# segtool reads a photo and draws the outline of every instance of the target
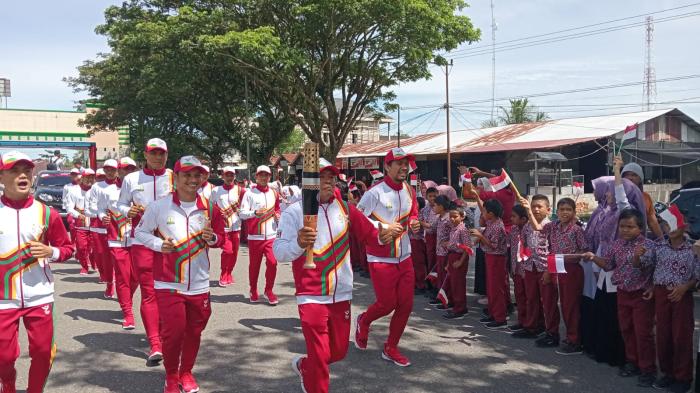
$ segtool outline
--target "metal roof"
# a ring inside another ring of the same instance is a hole
[[[533,152],[528,155],[524,161],[528,162],[537,161],[567,161],[568,159],[562,154],[558,152]]]
[[[669,113],[680,118],[692,128],[700,131],[700,124],[677,109],[671,108],[656,110],[619,114],[552,120],[542,122],[518,124],[479,129],[456,130],[450,133],[451,153],[481,153],[520,150],[546,149],[575,144],[613,136],[624,131],[627,126],[637,123],[642,123]],[[416,155],[446,154],[446,134],[441,132],[428,134],[401,140],[401,147],[408,153]],[[396,146],[396,141],[386,141],[359,145],[345,145],[339,154],[338,158],[383,156],[392,147]]]

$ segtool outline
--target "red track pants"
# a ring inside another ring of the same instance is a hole
[[[346,355],[349,343],[351,307],[350,300],[332,304],[303,304],[298,306],[302,329],[305,338],[307,350],[307,357],[302,360],[301,367],[305,388],[308,393],[327,393],[329,389],[329,382],[330,378],[329,369],[329,364],[342,360]]]
[[[578,264],[571,263],[566,265],[567,273],[556,274],[559,286],[559,295],[561,303],[561,311],[566,328],[566,338],[569,343],[576,345],[580,344],[580,336],[579,332],[581,299],[583,292],[584,277],[583,268]]]
[[[560,314],[558,306],[558,296],[556,279],[556,275],[551,275],[552,281],[548,284],[542,283],[543,272],[532,271],[526,271],[524,281],[527,300],[527,318],[524,325],[529,331],[537,331],[544,327],[548,334],[558,337],[559,333]]]
[[[528,300],[527,295],[525,284],[525,278],[515,273],[513,276],[515,298],[516,302],[517,310],[517,318],[518,324],[525,327],[528,319],[527,310],[527,304]]]
[[[95,232],[91,232],[92,254],[91,259],[96,263],[101,281],[107,283],[107,288],[108,292],[113,286],[114,276],[114,266],[108,248],[106,234],[100,234]]]
[[[507,306],[509,299],[506,263],[506,255],[487,254],[485,256],[487,268],[486,270],[488,307],[490,315],[496,322],[506,322]]]
[[[133,321],[133,308],[132,299],[138,285],[137,277],[132,268],[130,248],[122,247],[110,247],[110,252],[114,267],[116,283],[116,295],[126,321]]]
[[[131,258],[133,271],[137,278],[141,291],[141,304],[140,311],[146,332],[152,351],[160,351],[161,348],[160,343],[158,323],[159,318],[158,309],[158,305],[155,294],[153,272],[154,258],[160,258],[161,255],[142,245],[133,245],[131,248]]]
[[[266,259],[265,284],[264,292],[272,291],[274,286],[277,269],[277,262],[272,250],[273,239],[267,240],[249,240],[248,243],[250,260],[249,275],[250,291],[257,294],[257,286],[263,255]]]
[[[221,271],[222,277],[226,274],[231,275],[236,264],[240,245],[240,231],[232,231],[230,232],[226,232],[226,239],[221,251]]]
[[[653,331],[654,325],[654,300],[645,300],[642,298],[643,294],[643,290],[628,292],[618,288],[617,296],[618,310],[618,319],[622,336],[624,341],[626,361],[635,364],[643,373],[656,373],[656,357],[654,335]]]
[[[415,277],[415,288],[422,289],[426,287],[425,279],[427,275],[426,252],[426,247],[425,242],[421,239],[410,239],[411,247],[411,255],[413,260],[413,264]]]
[[[209,293],[194,295],[185,295],[165,290],[156,290],[160,322],[160,336],[162,340],[163,352],[163,361],[166,375],[177,375],[187,372],[191,372],[194,366],[200,345],[201,339],[201,334],[205,328],[211,315],[211,309]]]
[[[79,229],[75,228],[76,259],[80,262],[82,269],[87,270],[91,267],[94,269],[95,267],[95,262],[90,260],[91,248],[90,244],[91,238],[91,232],[88,230]]]
[[[461,259],[463,254],[452,252],[448,254],[447,263],[449,273],[448,275],[450,284],[451,294],[449,299],[453,306],[453,313],[462,313],[467,311],[467,298],[466,294],[467,290],[466,286],[467,282],[466,276],[468,269],[468,258],[466,258],[463,264],[458,268],[453,267],[453,264]]]
[[[411,257],[399,263],[383,263],[375,262],[369,263],[370,275],[373,285],[376,299],[374,304],[370,305],[361,320],[365,328],[369,329],[372,322],[393,312],[389,328],[389,334],[386,344],[392,348],[396,348],[408,321],[413,305],[414,292],[413,290],[414,280],[413,263]]]
[[[691,382],[693,378],[693,349],[694,307],[693,296],[691,292],[687,292],[679,302],[671,302],[667,297],[670,292],[665,286],[656,286],[654,292],[656,323],[656,342],[661,372],[681,382]]]
[[[42,392],[50,371],[56,351],[56,345],[53,339],[53,302],[43,305],[18,309],[6,309],[0,310],[0,379],[4,385],[13,386],[16,376],[15,362],[20,354],[20,350],[18,336],[20,319],[22,319],[28,336],[29,352],[31,360],[29,371],[27,393],[37,393]]]

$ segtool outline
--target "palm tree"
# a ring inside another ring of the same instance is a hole
[[[510,108],[500,107],[499,108],[502,113],[498,120],[503,124],[514,124],[544,121],[548,119],[548,115],[546,113],[539,111],[537,107],[530,105],[527,98],[520,99],[510,99]]]

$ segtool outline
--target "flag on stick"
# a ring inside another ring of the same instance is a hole
[[[468,245],[462,244],[458,244],[458,248],[462,249],[467,255],[472,256],[474,255],[474,250],[470,247]]]
[[[448,307],[447,306],[449,302],[446,292],[444,288],[446,283],[449,278],[449,274],[450,273],[446,274],[442,284],[439,291],[437,295],[437,299],[442,303],[444,307]]]
[[[574,182],[572,183],[572,187],[573,195],[577,197],[578,197],[584,193],[584,187],[583,183],[579,182]]]
[[[511,180],[506,172],[502,168],[501,174],[497,176],[488,179],[489,191],[495,192],[503,189],[507,187],[511,184]]]
[[[381,171],[377,170],[372,170],[370,173],[372,177],[374,180],[378,180],[384,177],[384,175]]]
[[[637,137],[638,123],[635,123],[635,124],[627,126],[624,131],[622,137],[621,144],[620,142],[620,147],[616,155],[619,155],[624,145],[629,141],[635,140]]]
[[[563,254],[549,254],[547,260],[549,273],[566,273],[565,267],[564,256]]]
[[[669,226],[670,233],[680,228],[684,228],[686,225],[683,215],[676,204],[671,204],[666,210],[662,211],[659,215]]]

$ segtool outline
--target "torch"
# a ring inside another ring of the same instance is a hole
[[[319,207],[319,193],[320,189],[319,168],[319,144],[310,142],[304,145],[302,188],[302,199],[304,219],[304,226],[316,229],[317,225],[317,218]],[[306,250],[306,260],[303,266],[306,269],[315,269],[316,265],[314,262],[313,245]]]

